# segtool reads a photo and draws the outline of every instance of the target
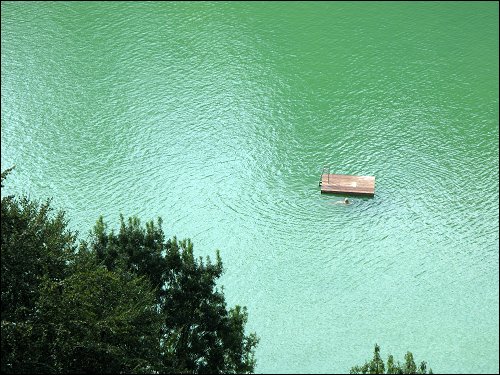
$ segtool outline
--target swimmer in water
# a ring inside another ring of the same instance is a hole
[[[333,202],[333,204],[343,204],[347,205],[351,203],[348,198],[343,199],[345,200]]]

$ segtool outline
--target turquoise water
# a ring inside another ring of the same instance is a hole
[[[499,372],[499,198],[498,3],[398,3],[348,2],[316,3],[155,3],[143,2],[67,3],[1,2],[1,169],[17,164],[4,192],[26,192],[35,198],[54,197],[53,205],[66,209],[72,226],[84,237],[100,214],[117,226],[119,213],[139,216],[144,220],[163,216],[166,234],[193,238],[197,255],[213,255],[218,247],[227,271],[221,279],[229,305],[247,305],[249,312],[248,328],[260,335],[256,372],[345,372],[370,357],[377,342],[385,359],[390,352],[401,361],[407,349],[438,372]],[[376,176],[375,198],[354,198],[350,206],[331,204],[342,197],[320,195],[318,183],[323,164],[332,164],[332,172]]]

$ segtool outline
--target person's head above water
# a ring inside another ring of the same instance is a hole
[[[350,202],[348,198],[347,197],[344,199],[344,203],[346,204],[349,204]]]

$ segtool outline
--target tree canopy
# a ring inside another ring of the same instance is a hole
[[[166,349],[162,359],[163,369],[172,372],[217,373],[252,373],[255,365],[254,349],[258,342],[257,336],[252,333],[245,336],[244,329],[247,320],[247,313],[244,307],[236,306],[228,310],[223,293],[217,289],[216,282],[223,272],[222,262],[218,251],[213,264],[208,256],[206,260],[194,258],[193,245],[190,239],[179,241],[174,237],[165,242],[161,218],[156,224],[150,220],[143,228],[138,218],[130,218],[126,222],[122,215],[119,232],[109,231],[101,216],[95,227],[93,239],[90,245],[90,250],[109,271],[119,270],[147,278],[155,290],[156,302],[163,320],[162,329],[162,342]]]
[[[400,362],[395,363],[392,355],[388,355],[387,366],[386,366],[380,355],[380,347],[375,343],[374,354],[372,360],[361,366],[355,366],[350,369],[350,374],[421,374],[427,374],[427,363],[423,360],[417,368],[413,356],[412,352],[407,352],[405,356],[405,363],[400,365]],[[429,369],[429,374],[432,374],[432,369]]]
[[[223,272],[222,261],[217,251],[215,261],[195,257],[191,240],[165,239],[160,218],[156,224],[151,221],[142,226],[138,218],[121,219],[118,233],[109,231],[101,216],[87,241],[78,241],[78,234],[69,230],[64,212],[54,212],[49,201],[39,203],[26,197],[7,196],[1,200],[1,332],[2,356],[1,371],[11,373],[68,373],[85,372],[108,373],[252,373],[255,367],[255,348],[259,340],[254,332],[246,335],[247,309],[239,306],[228,308],[222,291],[216,285]],[[10,169],[1,174],[2,186]]]

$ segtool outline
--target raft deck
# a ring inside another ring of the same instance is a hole
[[[321,176],[320,187],[321,185],[321,193],[344,194],[362,195],[373,196],[375,188],[375,176],[361,176],[347,175],[323,173]]]

